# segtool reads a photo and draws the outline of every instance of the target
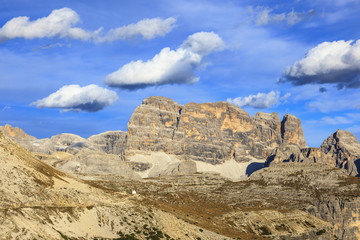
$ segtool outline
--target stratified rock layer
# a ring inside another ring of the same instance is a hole
[[[298,145],[301,147],[306,147],[306,142],[304,137],[304,133],[301,127],[301,120],[296,117],[290,114],[286,114],[283,119],[281,125],[281,132],[284,142]]]
[[[337,167],[346,169],[351,176],[359,176],[360,168],[360,145],[356,137],[351,133],[347,131],[339,130],[332,134],[323,142],[320,148],[323,152],[327,154],[327,156],[331,157],[336,160],[335,165]]]
[[[301,148],[300,146],[292,144],[287,144],[273,150],[273,151],[267,158],[265,165],[266,166],[283,162],[310,162],[327,164],[332,167],[344,168],[350,176],[359,176],[360,168],[360,144],[354,135],[347,131],[339,130],[332,134],[323,142],[320,148]]]
[[[170,154],[178,155],[182,159],[207,162],[213,164],[220,164],[228,160],[234,159],[239,162],[257,159],[265,159],[275,147],[279,147],[284,143],[298,144],[300,146],[306,146],[302,128],[299,119],[291,115],[287,115],[281,123],[277,113],[257,113],[252,119],[247,112],[227,102],[205,103],[200,104],[189,103],[182,106],[169,98],[161,97],[148,97],[134,112],[128,124],[128,131],[126,147],[126,153],[127,157],[138,154],[161,151]]]

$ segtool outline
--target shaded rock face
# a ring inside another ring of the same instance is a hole
[[[335,166],[337,167],[346,169],[351,176],[359,176],[360,168],[360,145],[356,137],[351,133],[347,131],[339,130],[334,133],[325,140],[320,147],[320,148],[326,155],[335,159]]]
[[[266,158],[265,166],[269,166],[273,164],[284,162],[298,162],[317,163],[321,163],[326,164],[330,166],[335,167],[335,159],[327,155],[318,148],[313,147],[305,148],[301,148],[297,145],[284,145],[284,146],[274,149],[272,153]]]
[[[101,150],[106,153],[111,154],[113,154],[122,155],[124,151],[125,147],[126,136],[126,132],[118,131],[109,131],[96,135],[94,135],[88,138],[88,140],[92,146]]]
[[[335,168],[325,164],[317,163],[295,163],[281,163],[272,165],[268,168],[261,169],[250,176],[250,180],[260,183],[270,188],[273,186],[292,188],[297,191],[285,193],[290,195],[295,193],[294,197],[299,203],[293,202],[295,208],[302,208],[311,214],[324,220],[332,224],[333,228],[330,236],[326,239],[359,239],[360,235],[360,179],[348,175],[346,170]],[[284,194],[278,189],[276,194]]]
[[[274,148],[288,142],[298,144],[302,147],[306,145],[301,127],[300,120],[293,116],[289,115],[281,122],[277,114],[258,113],[251,118],[247,112],[226,102],[208,103],[197,104],[189,103],[182,106],[169,98],[159,97],[148,97],[134,112],[128,124],[128,132],[126,146],[126,155],[131,156],[138,153],[157,151],[178,155],[182,159],[208,162],[214,164],[220,164],[227,160],[234,159],[238,161],[248,161],[254,159],[265,159]]]
[[[81,137],[77,135],[68,133],[64,133],[57,135],[53,136],[50,138],[38,139],[25,133],[22,129],[8,125],[0,126],[0,130],[6,135],[20,144],[24,147],[33,152],[51,154],[58,151],[67,152],[74,155],[82,149],[89,149],[99,151],[106,153],[113,154],[122,155],[124,151],[125,147],[126,136],[126,132],[118,131],[110,131],[95,135],[92,136],[87,139]]]
[[[108,154],[102,152],[86,149],[82,149],[73,157],[69,160],[58,166],[59,169],[65,172],[79,174],[85,174],[94,175],[92,174],[103,175],[116,174],[117,176],[121,176],[129,178],[138,178],[140,177],[133,171],[130,163],[122,161],[120,155]]]
[[[346,170],[350,176],[359,176],[360,168],[360,144],[354,135],[349,132],[341,130],[338,130],[326,139],[320,147],[321,148],[301,148],[297,145],[285,145],[274,150],[267,158],[265,165],[266,166],[283,162],[309,162],[322,163],[334,167],[342,168]]]

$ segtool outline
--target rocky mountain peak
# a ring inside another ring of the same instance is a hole
[[[147,106],[151,106],[157,109],[171,111],[179,112],[182,107],[180,104],[172,100],[172,99],[160,96],[152,96],[143,100],[142,104]]]
[[[360,145],[356,137],[351,133],[350,132],[339,129],[334,133],[329,136],[322,144],[320,148],[326,153],[328,153],[334,150],[334,148],[340,149],[338,148],[340,148],[345,150],[351,154],[353,155],[360,156]]]
[[[283,119],[281,123],[281,133],[282,139],[287,143],[300,145],[298,146],[302,147],[306,147],[306,143],[303,130],[301,126],[301,122],[299,118],[290,114],[286,114],[283,118]]]
[[[150,154],[158,151],[176,155],[179,159],[198,161],[213,164],[221,164],[229,160],[234,160],[238,162],[247,162],[253,160],[264,160],[273,149],[284,143],[296,144],[302,147],[306,145],[300,120],[293,115],[286,115],[281,123],[277,113],[264,113],[260,112],[251,117],[246,111],[227,102],[203,103],[198,104],[193,102],[188,103],[182,106],[169,98],[154,96],[144,100],[142,105],[136,108],[128,124],[126,148],[126,157],[128,158],[137,154]]]
[[[0,126],[0,131],[4,132],[5,134],[6,135],[12,138],[17,139],[25,139],[33,136],[31,136],[27,134],[21,129],[17,127],[12,127],[11,125],[7,124],[4,126]]]
[[[273,129],[277,132],[281,132],[281,124],[280,119],[277,113],[269,113],[257,112],[252,118],[253,121],[271,128],[272,129]]]

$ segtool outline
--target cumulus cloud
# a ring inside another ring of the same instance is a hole
[[[54,93],[53,93],[47,97],[34,102],[30,105],[34,105],[38,108],[60,108],[63,112],[71,111],[80,112],[84,111],[89,112],[96,112],[102,109],[107,106],[111,105],[118,100],[117,94],[113,91],[92,84],[87,86],[81,87],[78,85],[68,85],[64,86]]]
[[[69,8],[64,8],[58,9],[52,11],[50,15],[46,17],[40,18],[34,21],[29,21],[29,17],[26,16],[16,17],[7,22],[0,30],[0,39],[4,41],[5,40],[16,38],[22,38],[29,39],[49,37],[59,36],[60,37],[68,37],[81,40],[87,40],[91,37],[91,33],[79,28],[73,28],[72,26],[77,23],[80,19],[76,12]]]
[[[261,6],[259,6],[254,9],[250,7],[250,11],[254,13],[255,24],[258,26],[269,25],[267,24],[275,23],[286,22],[288,26],[291,26],[296,24],[306,19],[310,19],[315,13],[314,9],[307,12],[295,12],[293,9],[291,12],[285,13],[286,12],[276,14],[272,13],[273,9],[267,7]]]
[[[212,32],[198,32],[188,37],[178,49],[172,50],[168,47],[163,49],[151,59],[145,62],[141,60],[129,62],[116,71],[106,76],[105,81],[108,86],[132,90],[151,86],[169,84],[189,84],[197,82],[200,79],[194,75],[194,70],[200,66],[204,57],[214,51],[221,50],[224,46],[223,40],[216,34]]]
[[[270,91],[272,92],[266,93],[259,93],[256,95],[250,95],[246,97],[238,97],[233,99],[229,98],[228,97],[227,102],[239,107],[251,107],[259,109],[269,108],[274,105],[278,104],[279,100],[282,101],[288,98],[292,94],[288,93],[284,95],[284,96],[280,98],[280,92]]]
[[[102,42],[106,42],[104,41],[111,42],[117,40],[124,40],[132,38],[136,36],[141,36],[145,39],[152,39],[158,36],[164,36],[173,29],[176,19],[171,17],[164,20],[160,18],[144,19],[134,24],[129,24],[129,25],[110,30],[110,31],[103,36],[99,36],[95,41]]]
[[[338,89],[347,88],[360,88],[360,39],[355,42],[353,40],[347,41],[339,40],[341,41],[328,42],[324,42],[309,51],[304,58],[296,62],[291,66],[287,67],[283,73],[283,77],[279,82],[290,82],[296,85],[315,84],[313,83],[322,84],[328,83],[337,85]]]
[[[160,19],[162,18],[144,19],[134,24],[133,24],[109,30],[106,34],[102,34],[102,27],[95,31],[89,31],[73,26],[80,21],[80,17],[76,12],[69,8],[61,8],[52,11],[49,16],[30,21],[28,16],[24,16],[16,17],[8,21],[0,30],[0,41],[3,42],[10,39],[19,38],[31,39],[38,38],[49,38],[54,37],[67,38],[85,41],[88,40],[93,40],[97,42],[105,42],[119,40],[123,40],[138,36],[141,36],[145,39],[151,39],[159,36],[163,36],[172,30],[176,19],[174,18]]]

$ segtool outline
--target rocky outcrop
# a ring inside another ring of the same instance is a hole
[[[178,122],[180,121],[180,115],[182,110],[182,106],[168,98],[158,97],[151,97],[144,100],[142,105],[137,107],[128,123],[127,140],[126,144],[127,152],[130,156],[133,153],[144,151],[155,151],[153,152],[163,151],[172,153],[180,151],[180,145],[175,141],[173,141],[175,132],[178,126]]]
[[[292,188],[294,192],[284,190],[286,194],[296,196],[298,203],[286,203],[293,204],[295,208],[301,208],[314,215],[332,224],[333,228],[328,239],[359,239],[360,235],[360,179],[348,175],[347,170],[332,167],[328,165],[319,163],[305,163],[296,162],[292,163],[281,163],[272,165],[268,168],[261,169],[253,174],[249,180],[260,183],[268,188],[278,187],[277,193],[281,195],[281,188]],[[328,230],[319,232],[319,235],[325,234]],[[278,196],[278,199],[283,197]]]
[[[9,124],[4,126],[0,126],[0,130],[6,135],[20,144],[32,152],[39,153],[51,154],[60,151],[69,153],[73,155],[77,153],[82,149],[88,149],[102,152],[112,154],[122,155],[124,151],[125,147],[126,136],[126,132],[120,131],[109,131],[96,135],[94,135],[86,139],[74,134],[67,133],[63,133],[58,135],[53,136],[50,138],[38,139],[25,133],[22,129],[15,127],[11,127]]]
[[[99,149],[103,152],[110,154],[122,155],[125,149],[126,133],[127,132],[119,131],[106,131],[108,132],[101,133],[97,135],[94,135],[88,138],[87,141],[89,145],[94,147],[95,149]]]
[[[17,127],[12,127],[11,125],[7,124],[4,126],[0,126],[0,131],[1,131],[6,135],[11,138],[20,139],[18,140],[30,139],[34,139],[36,138],[27,134],[21,129]]]
[[[58,164],[57,168],[65,172],[76,174],[87,175],[115,175],[130,178],[139,178],[138,174],[132,170],[131,164],[128,162],[124,162],[119,155],[109,154],[103,153],[103,152],[86,149],[81,149],[77,154],[67,161],[62,164]]]
[[[274,148],[280,146],[284,143],[293,143],[302,146],[306,145],[299,118],[287,114],[282,123],[276,113],[258,113],[251,118],[247,112],[227,102],[207,103],[198,104],[194,103],[189,103],[182,106],[168,98],[160,97],[148,97],[134,112],[128,124],[128,132],[126,146],[126,154],[127,158],[137,154],[162,151],[169,154],[173,154],[184,160],[202,161],[216,165],[232,159],[239,162],[266,158]]]
[[[267,158],[265,165],[266,166],[283,162],[307,162],[322,163],[334,167],[346,169],[349,175],[354,176],[359,176],[360,166],[360,144],[354,135],[349,132],[341,130],[339,130],[332,134],[324,141],[320,148],[301,148],[297,145],[285,145],[275,149]]]
[[[306,147],[306,142],[304,137],[304,133],[301,127],[301,120],[296,117],[290,114],[286,114],[283,119],[281,123],[281,134],[283,139],[285,143],[293,144],[297,144],[301,147]]]
[[[286,145],[281,147],[274,149],[272,153],[266,158],[265,166],[269,166],[273,164],[284,162],[296,162],[319,163],[326,164],[333,167],[337,166],[335,165],[335,159],[327,155],[318,148],[313,147],[305,148],[301,148],[297,145]]]
[[[323,142],[320,148],[325,154],[335,160],[335,166],[337,167],[346,169],[351,176],[359,176],[360,170],[360,145],[356,137],[351,133],[347,131],[339,130],[332,134]]]

